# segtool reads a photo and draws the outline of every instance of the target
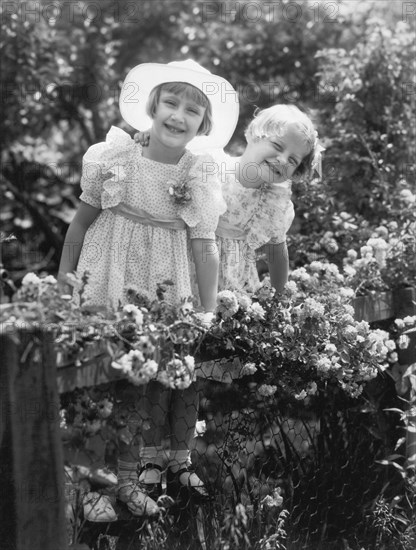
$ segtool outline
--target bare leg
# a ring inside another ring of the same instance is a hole
[[[124,417],[125,427],[120,433],[119,442],[118,475],[118,498],[127,505],[132,514],[138,516],[155,515],[159,513],[159,508],[154,500],[149,497],[145,489],[139,482],[137,466],[142,446],[141,445],[149,423],[148,413],[152,412],[148,406],[153,400],[147,398],[147,388],[138,388],[131,385],[127,385],[120,396],[122,403],[120,407],[120,414]],[[155,420],[159,423],[161,414]],[[160,434],[160,430],[156,430],[156,434]]]
[[[161,447],[164,443],[166,430],[165,426],[168,419],[168,412],[170,404],[170,390],[165,388],[160,382],[150,381],[146,387],[140,405],[140,414],[142,421],[142,438],[144,447]]]
[[[139,476],[139,480],[143,485],[147,493],[156,499],[160,496],[162,490],[161,479],[161,474],[166,465],[169,452],[167,448],[166,424],[168,421],[168,410],[170,405],[171,391],[158,382],[152,381],[146,387],[140,407],[142,422],[142,445],[139,450],[140,464],[141,468]]]
[[[143,388],[135,386],[126,382],[117,393],[117,400],[121,402],[118,408],[118,415],[126,426],[119,432],[118,443],[118,458],[123,461],[132,462],[137,462],[139,457],[138,450],[141,443],[142,420],[139,408],[143,395]]]
[[[170,419],[170,423],[172,432],[171,437],[171,450],[189,450],[194,436],[196,422],[198,417],[199,399],[196,383],[192,383],[191,386],[183,390],[174,390],[172,393]]]
[[[195,472],[186,470],[190,463],[190,451],[195,432],[195,428],[198,415],[199,399],[199,395],[197,383],[193,383],[190,387],[184,390],[176,390],[172,392],[171,409],[171,426],[172,430],[171,439],[171,452],[170,456],[169,469],[173,475],[171,479],[175,479],[174,474],[179,473],[176,477],[175,483],[187,488],[198,497],[206,497],[208,494],[202,481]]]

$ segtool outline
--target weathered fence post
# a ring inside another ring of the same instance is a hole
[[[59,397],[57,392],[55,360],[52,346],[48,340],[48,334],[39,330],[14,329],[13,333],[1,334],[0,402],[1,407],[0,428],[0,547],[5,550],[63,550],[67,549],[64,509],[63,457],[59,432]]]
[[[416,470],[416,434],[414,430],[416,423],[416,415],[410,413],[414,410],[416,395],[415,389],[411,383],[407,397],[409,401],[409,416],[408,420],[412,428],[406,431],[406,454],[409,466]],[[396,291],[395,303],[396,317],[402,317],[416,315],[416,288],[407,288]],[[409,343],[407,348],[403,350],[399,350],[399,363],[406,365],[411,365],[416,363],[416,333],[414,330],[408,332]]]
[[[357,297],[353,303],[355,310],[355,316],[356,320],[365,320],[370,322],[416,315],[416,287],[408,287],[391,292],[373,293],[373,295]],[[409,344],[406,349],[400,349],[398,354],[399,364],[409,366],[416,363],[416,333],[412,331],[408,334]],[[416,434],[412,428],[406,432],[406,454],[409,465],[416,469]],[[415,390],[412,385],[407,393],[407,398],[411,404],[409,411],[412,412],[415,398]],[[412,415],[408,419],[410,423],[414,426],[416,421],[416,416]],[[406,371],[403,369],[402,374]]]

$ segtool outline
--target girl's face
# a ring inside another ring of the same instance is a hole
[[[257,177],[258,181],[269,183],[281,183],[290,179],[297,169],[305,156],[309,153],[310,149],[303,136],[298,132],[288,127],[282,135],[278,135],[268,138],[264,138],[256,141],[250,140],[244,153],[245,161],[249,160],[253,165],[252,169],[253,177]]]
[[[152,134],[152,139],[157,138],[164,146],[176,148],[185,148],[188,143],[196,136],[203,120],[206,109],[184,95],[177,95],[173,93],[165,91],[161,91],[159,102],[153,117]]]

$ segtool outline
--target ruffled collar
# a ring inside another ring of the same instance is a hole
[[[269,183],[263,182],[259,189],[266,191],[276,192],[274,191],[282,192],[288,191],[291,193],[292,184],[292,180],[285,180],[285,181],[278,183]]]

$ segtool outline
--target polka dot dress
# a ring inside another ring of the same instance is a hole
[[[79,277],[88,269],[89,278],[83,294],[84,303],[117,308],[127,302],[127,290],[143,291],[156,298],[157,284],[169,279],[174,285],[168,287],[165,297],[171,304],[192,295],[189,271],[189,247],[188,238],[213,238],[219,215],[225,209],[219,183],[193,177],[189,185],[199,192],[191,193],[193,228],[173,229],[139,223],[114,212],[111,208],[121,204],[133,209],[145,210],[151,217],[188,220],[186,209],[179,208],[168,191],[174,181],[189,180],[189,167],[194,166],[193,176],[199,159],[187,150],[176,165],[166,164],[147,159],[142,156],[142,148],[120,129],[112,128],[105,142],[91,147],[84,157],[81,201],[103,210],[86,232],[77,270]]]

